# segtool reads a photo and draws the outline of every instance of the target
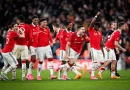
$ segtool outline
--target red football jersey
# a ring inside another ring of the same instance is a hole
[[[19,34],[16,32],[12,30],[9,30],[7,33],[6,40],[6,44],[3,49],[2,51],[3,53],[12,52],[13,49],[16,41],[19,37]]]
[[[38,47],[48,46],[51,42],[52,44],[52,37],[50,31],[50,29],[48,27],[44,28],[39,27],[39,33],[40,31],[38,38]]]
[[[62,29],[57,33],[56,37],[57,38],[55,39],[60,41],[60,50],[66,50],[66,45],[69,38],[73,32],[72,31],[68,31],[64,29]]]
[[[84,43],[85,42],[89,42],[89,38],[85,33],[83,36],[79,37],[77,34],[77,32],[76,32],[72,34],[69,40],[70,44],[70,48],[71,48],[78,53],[80,53],[82,49],[82,47]]]
[[[22,24],[19,25],[18,28],[24,31],[25,37],[26,38],[18,38],[16,42],[17,45],[28,45],[28,43],[31,39],[32,41],[32,30],[31,30],[29,25],[27,24],[22,23]]]
[[[31,23],[30,28],[32,31],[32,35],[33,37],[31,41],[30,39],[28,46],[30,46],[37,47],[38,41],[39,30],[39,26],[37,24],[37,26],[32,24]]]
[[[120,31],[117,30],[116,29],[108,39],[105,45],[107,48],[114,49],[115,47],[114,42],[115,44],[115,41],[119,42],[120,38]]]
[[[95,28],[88,28],[88,30],[90,41],[91,48],[93,48],[99,50],[100,50],[100,46],[102,39],[102,35],[101,31],[97,31],[93,29]]]

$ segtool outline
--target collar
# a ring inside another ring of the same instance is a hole
[[[36,27],[38,25],[34,25],[32,22],[32,26]]]
[[[78,33],[77,31],[77,36],[80,37],[84,36],[79,34]]]

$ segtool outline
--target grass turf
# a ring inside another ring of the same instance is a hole
[[[118,72],[123,76],[119,79],[115,79],[117,80],[111,79],[110,78],[110,73],[109,71],[105,71],[103,74],[103,79],[101,80],[102,79],[96,80],[90,80],[90,75],[89,75],[87,71],[87,73],[84,77],[78,80],[69,80],[65,81],[59,80],[55,79],[57,80],[50,80],[49,77],[49,71],[47,70],[41,72],[42,80],[43,81],[37,81],[36,78],[36,70],[33,70],[33,74],[35,78],[35,80],[31,81],[21,81],[21,70],[19,69],[17,69],[17,80],[15,81],[11,81],[11,73],[10,72],[8,76],[10,80],[10,81],[0,81],[0,90],[129,90],[130,88],[130,70],[126,70],[120,71]],[[73,72],[69,72],[68,75],[70,78],[74,78],[75,76],[75,74]]]

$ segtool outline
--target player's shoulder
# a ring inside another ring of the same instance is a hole
[[[73,37],[75,37],[77,34],[77,32],[72,32],[71,35]]]
[[[93,30],[93,27],[88,27],[88,30]]]
[[[88,32],[94,31],[94,28],[92,27],[88,27]]]
[[[65,29],[60,29],[59,32],[60,33],[65,31]]]
[[[112,33],[116,34],[120,34],[120,31],[118,30],[116,30]]]

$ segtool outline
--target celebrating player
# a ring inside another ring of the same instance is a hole
[[[37,68],[37,80],[41,80],[41,75],[40,75],[42,67],[43,60],[45,59],[45,55],[46,56],[49,62],[48,61],[50,72],[50,79],[54,79],[58,77],[54,76],[53,65],[53,58],[52,51],[50,45],[52,46],[53,42],[49,27],[47,25],[47,19],[42,18],[40,21],[40,27],[39,28],[40,32],[38,38],[37,54],[39,61]]]
[[[73,79],[78,79],[82,77],[82,74],[76,70],[78,69],[75,68],[76,61],[78,58],[81,52],[82,48],[83,45],[85,41],[88,42],[89,42],[89,39],[85,33],[85,27],[81,26],[78,26],[78,28],[77,32],[73,33],[70,37],[66,45],[66,52],[65,59],[68,59],[69,60],[68,63],[65,64],[65,68],[66,68],[64,72],[63,77],[66,78],[66,73],[67,69],[72,67],[72,71],[76,73],[76,77]]]
[[[116,21],[112,21],[111,24],[111,30],[108,30],[108,39],[110,37],[115,30],[117,30],[117,22]],[[120,52],[118,48],[117,47],[114,49],[116,56],[116,57],[117,62],[115,63],[116,64],[116,68],[115,73],[116,71],[115,75],[117,76],[120,76],[119,72],[118,74],[117,71],[117,63],[118,62],[119,58],[119,54]],[[111,67],[110,70],[111,72]],[[112,67],[112,64],[111,65]]]
[[[13,76],[12,79],[13,80],[17,79],[16,78],[16,70],[18,63],[16,59],[12,53],[12,51],[14,48],[15,43],[18,38],[24,38],[25,36],[24,35],[24,31],[18,29],[18,25],[16,24],[12,24],[12,29],[7,32],[6,43],[6,44],[2,51],[2,54],[4,58],[4,65],[1,72],[2,72],[1,75],[1,76],[4,80],[8,80],[8,77],[6,76],[8,72],[12,71]],[[19,33],[20,31],[20,35]],[[9,68],[8,66],[9,64]]]
[[[16,56],[17,59],[21,58],[19,59],[21,59],[22,67],[22,80],[25,80],[26,68],[26,60],[28,60],[28,43],[31,39],[32,41],[32,33],[29,25],[24,23],[25,19],[23,15],[19,15],[17,19],[17,21],[19,25],[18,27],[19,29],[24,31],[25,37],[23,38],[19,38],[16,40],[16,44],[14,48],[14,52],[13,50],[15,56]]]
[[[66,22],[65,27],[65,29],[60,29],[60,25],[58,23],[54,23],[53,26],[53,30],[57,32],[56,37],[54,40],[54,42],[57,40],[61,41],[60,42],[60,59],[62,62],[60,66],[59,65],[56,71],[58,71],[59,69],[58,79],[61,79],[61,76],[62,70],[64,66],[63,64],[67,64],[65,63],[67,62],[65,58],[64,59],[66,52],[66,47],[67,41],[71,35],[72,34],[72,30],[71,32],[73,24],[70,22]],[[67,75],[67,78],[68,79],[71,79],[69,78],[68,77]]]
[[[34,15],[36,16],[33,16],[32,21],[32,25],[31,23],[30,27],[32,31],[33,36],[33,40],[30,41],[29,44],[28,44],[31,57],[31,60],[29,66],[28,73],[26,77],[28,80],[33,80],[34,78],[32,74],[32,69],[34,64],[36,60],[36,50],[38,42],[39,26],[38,25],[39,21],[38,16]]]
[[[108,39],[105,45],[104,54],[105,52],[105,60],[107,60],[102,66],[100,69],[100,71],[98,73],[98,77],[101,78],[102,78],[102,74],[105,70],[105,69],[110,63],[111,62],[112,63],[111,72],[111,78],[114,79],[121,78],[115,75],[116,61],[117,63],[115,54],[114,50],[115,46],[116,47],[120,49],[124,52],[126,52],[126,49],[120,46],[118,43],[120,39],[120,35],[122,30],[125,30],[126,26],[125,28],[125,23],[124,22],[120,22],[118,25],[118,29],[114,31],[110,37]]]
[[[100,30],[99,31],[100,25],[100,23],[96,23],[96,21],[95,23],[96,19],[100,13],[99,11],[94,18],[92,20],[89,26],[88,31],[90,39],[90,44],[91,48],[90,52],[91,50],[92,64],[91,77],[89,78],[94,79],[99,79],[97,78],[96,78],[94,74],[95,72],[101,65],[104,61],[102,50],[103,47],[101,47],[102,45],[102,34]],[[89,51],[88,53],[88,58],[89,56]]]

